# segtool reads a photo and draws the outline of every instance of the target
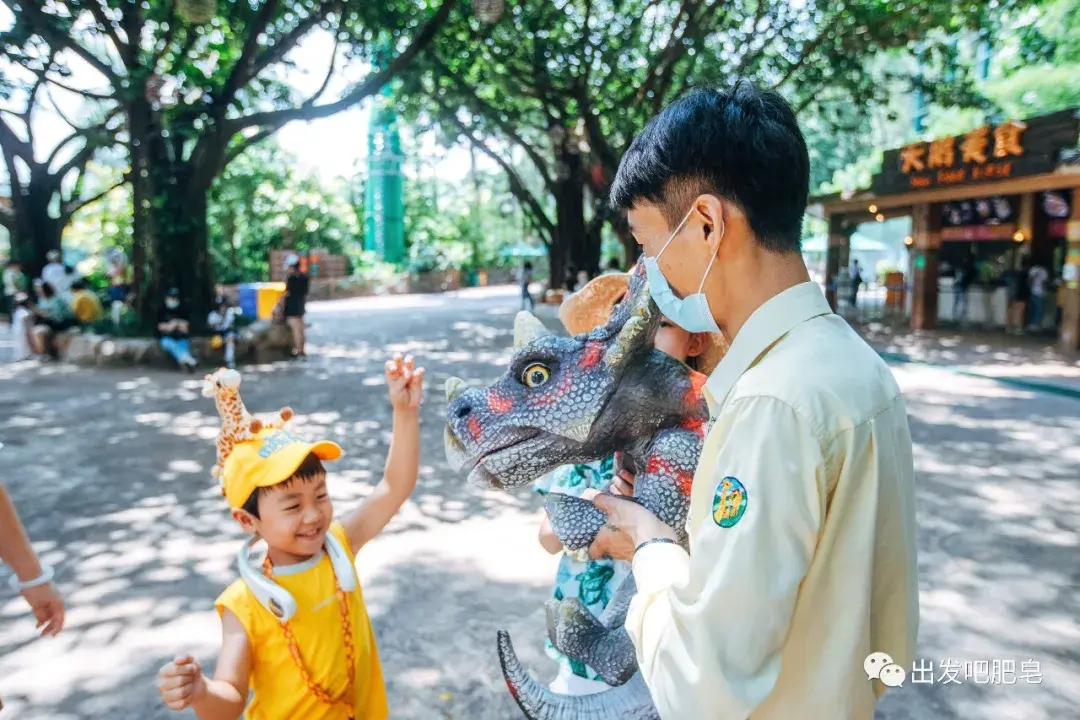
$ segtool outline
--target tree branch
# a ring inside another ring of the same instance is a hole
[[[44,163],[45,169],[49,168],[63,149],[70,143],[82,138],[86,138],[87,133],[87,129],[77,129],[70,134],[56,145]]]
[[[519,200],[534,219],[534,224],[550,235],[555,232],[555,224],[550,220],[537,199],[527,188],[524,182],[514,167],[497,153],[488,147],[486,143],[474,136],[471,128],[468,127],[455,116],[451,115],[451,120],[470,143],[474,147],[492,159],[506,173],[511,192]]]
[[[303,106],[311,106],[324,94],[331,81],[335,71],[340,42],[341,18],[339,14],[339,21],[334,33],[334,43],[328,70],[321,85],[315,94],[304,103]]]
[[[6,152],[10,152],[14,156],[21,157],[33,163],[33,149],[29,142],[23,140],[18,136],[7,122],[0,115],[0,147]],[[17,176],[14,171],[14,167],[11,167],[8,174],[14,184],[17,180]]]
[[[71,93],[80,95],[89,99],[106,101],[115,99],[112,96],[72,87],[49,76],[46,81],[51,85]]]
[[[80,57],[105,77],[116,87],[120,86],[120,78],[111,65],[97,57],[87,49],[77,43],[70,35],[67,29],[58,28],[53,23],[53,16],[49,16],[42,12],[42,6],[37,2],[23,2],[18,5],[9,5],[9,9],[14,12],[17,22],[21,19],[53,48],[67,49]],[[15,11],[15,6],[21,10]]]
[[[171,1],[165,22],[169,26],[159,48],[155,51],[149,66],[152,73],[156,73],[158,65],[174,38],[177,30],[180,25],[176,17],[176,3]]]
[[[370,76],[358,86],[335,102],[321,105],[302,106],[280,110],[255,113],[235,118],[226,122],[225,133],[230,137],[246,128],[271,126],[277,128],[297,119],[311,120],[329,116],[355,105],[376,92],[387,82],[391,80],[417,56],[423,48],[429,44],[444,23],[459,0],[443,0],[439,10],[424,26],[407,48],[395,58],[382,70]]]
[[[436,67],[456,85],[458,89],[467,95],[476,112],[492,122],[511,140],[522,148],[536,167],[548,190],[554,190],[554,184],[547,170],[547,164],[537,151],[523,139],[511,124],[503,120],[498,110],[493,108],[476,93],[475,88],[454,73],[439,60],[435,59]]]
[[[247,34],[239,56],[220,92],[215,95],[212,104],[219,107],[218,117],[223,116],[226,108],[231,102],[239,88],[246,84],[249,79],[248,72],[248,66],[254,59],[258,45],[258,39],[269,22],[277,8],[278,0],[265,0],[253,20],[250,27],[245,28]]]
[[[87,198],[70,201],[64,205],[61,214],[61,220],[62,226],[66,226],[71,217],[75,213],[87,206],[103,198],[126,183],[126,179],[122,179],[98,193]]]
[[[274,127],[268,127],[261,130],[237,143],[226,155],[221,167],[221,171],[248,149],[254,145],[270,136],[278,129]]]
[[[87,4],[89,10],[103,31],[108,35],[121,59],[126,64],[127,47],[128,43],[121,40],[117,32],[117,28],[111,19],[106,16],[99,0],[89,0]]]

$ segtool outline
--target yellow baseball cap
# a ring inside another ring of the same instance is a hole
[[[334,461],[342,456],[342,448],[332,441],[307,442],[285,429],[265,429],[257,433],[254,439],[237,444],[229,455],[222,470],[222,477],[224,493],[230,507],[241,508],[256,489],[276,485],[290,478],[311,453],[324,461]]]

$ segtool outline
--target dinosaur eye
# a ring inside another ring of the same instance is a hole
[[[522,374],[522,382],[527,386],[531,388],[539,387],[548,381],[551,374],[549,368],[540,363],[533,363],[526,368]]]

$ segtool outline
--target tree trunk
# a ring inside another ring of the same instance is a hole
[[[208,190],[192,185],[193,168],[187,163],[174,163],[172,167],[172,179],[160,185],[152,211],[156,232],[154,236],[154,255],[162,261],[158,277],[159,293],[176,287],[190,313],[190,320],[194,328],[202,326],[209,311],[214,287],[212,265],[209,252],[209,232],[207,220]]]
[[[11,233],[11,256],[23,263],[23,271],[30,277],[38,277],[47,260],[46,255],[50,250],[60,250],[63,227],[62,221],[50,215],[49,207],[59,190],[53,182],[42,182],[34,178],[45,176],[44,169],[35,168],[30,173],[31,181],[23,186],[21,195],[12,199],[14,207],[14,227]]]
[[[150,170],[153,166],[150,155],[154,126],[152,111],[149,103],[141,97],[137,97],[128,103],[127,111],[129,135],[128,148],[130,154],[133,215],[132,279],[137,313],[144,324],[152,327],[158,315],[162,295],[159,282],[161,262],[154,252],[153,216],[151,212],[151,205],[155,194]]]
[[[213,298],[213,278],[209,247],[207,216],[209,184],[216,174],[182,157],[183,143],[171,143],[169,139],[188,136],[181,128],[170,128],[170,137],[163,136],[161,127],[149,104],[140,98],[129,104],[130,147],[132,162],[134,213],[133,226],[135,242],[133,261],[139,313],[144,324],[150,326],[155,322],[165,294],[171,288],[177,288],[189,312],[192,326],[197,329],[204,324]],[[202,161],[220,164],[221,153]]]
[[[570,269],[574,274],[585,269],[591,277],[599,273],[600,257],[600,236],[598,232],[590,233],[585,221],[585,186],[581,168],[582,158],[579,152],[571,152],[564,146],[558,156],[556,166],[558,170],[554,195],[556,206],[556,225],[549,254],[553,286],[564,286],[565,274]],[[577,277],[571,279],[571,288]]]

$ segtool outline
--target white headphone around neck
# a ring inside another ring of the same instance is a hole
[[[297,604],[291,593],[264,575],[261,569],[252,560],[251,553],[259,538],[253,537],[243,544],[238,554],[237,562],[240,575],[245,583],[262,605],[268,609],[280,622],[286,622],[294,616],[297,610]],[[339,588],[346,593],[354,591],[357,586],[355,570],[347,552],[338,539],[331,534],[327,533],[324,547],[329,557]]]

